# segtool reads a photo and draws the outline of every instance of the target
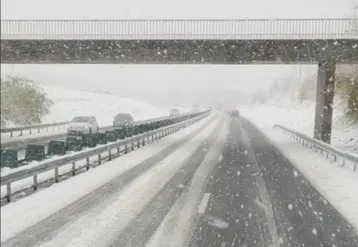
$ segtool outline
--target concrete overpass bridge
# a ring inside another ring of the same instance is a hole
[[[1,62],[14,64],[19,63],[82,63],[157,64],[274,64],[314,63],[318,65],[317,90],[314,137],[330,143],[331,132],[336,64],[345,64],[358,63],[358,19],[295,19],[283,20],[264,19],[260,20],[1,20]]]

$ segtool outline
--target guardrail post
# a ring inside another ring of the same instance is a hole
[[[29,134],[32,134],[32,129],[30,127],[29,132]]]
[[[40,133],[40,129],[39,127],[37,133]]]
[[[13,132],[11,130],[10,135],[10,137],[13,137]]]
[[[354,163],[353,170],[353,171],[357,171],[357,163]]]
[[[125,154],[129,153],[128,152],[128,148],[126,143],[125,145]],[[134,148],[133,145],[133,141],[132,144],[132,148]]]
[[[99,153],[98,156],[98,164],[99,164],[103,163],[100,161],[102,160],[101,157],[101,153]]]
[[[109,161],[112,160],[111,150],[108,150]]]
[[[140,148],[140,140],[141,142],[140,138],[137,142],[137,148]]]
[[[21,129],[20,132],[20,136],[24,135],[23,134]]]
[[[11,183],[7,183],[9,184],[6,184],[6,189],[7,193],[6,197],[8,203],[9,202],[11,201]]]
[[[38,184],[38,182],[37,175],[34,175],[33,178],[33,186],[34,190],[37,190]]]
[[[89,170],[90,163],[89,162],[89,157],[86,157],[86,170]]]
[[[55,182],[58,183],[59,181],[59,176],[58,167],[56,167],[54,168],[55,176]]]
[[[121,146],[117,147],[117,152],[118,156],[121,156],[120,151],[120,147]]]
[[[73,177],[75,174],[76,166],[75,162],[72,162],[72,173]]]

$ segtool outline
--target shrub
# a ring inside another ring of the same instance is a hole
[[[48,99],[46,93],[40,88],[32,81],[26,78],[15,76],[9,76],[5,78],[1,78],[1,123],[3,127],[6,122],[11,122],[17,125],[28,125],[41,123],[41,118],[49,113],[49,109],[53,103],[52,101]]]

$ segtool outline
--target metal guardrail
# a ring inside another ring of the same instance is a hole
[[[41,128],[42,129],[46,129],[47,132],[48,130],[51,126],[54,131],[55,127],[64,127],[66,126],[71,122],[67,121],[66,122],[50,123],[46,124],[32,125],[26,126],[22,126],[10,128],[1,128],[0,132],[3,133],[10,133],[10,136],[13,137],[13,132],[20,132],[19,136],[21,136],[23,135],[23,131],[29,130],[29,134],[32,134],[32,130],[37,129],[37,133],[40,133]]]
[[[135,39],[354,39],[358,38],[358,18],[339,19],[227,19],[205,19],[149,20],[1,20],[1,39],[7,39],[11,40],[22,39],[95,39],[99,40],[108,39],[132,40]]]
[[[89,169],[90,167],[89,158],[97,155],[99,164],[101,163],[103,153],[108,152],[108,159],[112,160],[112,150],[116,149],[118,154],[120,151],[120,147],[125,146],[125,154],[128,150],[128,144],[134,149],[134,144],[136,141],[139,148],[141,140],[144,146],[145,144],[145,140],[151,138],[152,141],[163,137],[180,129],[181,128],[198,121],[209,115],[211,111],[207,110],[200,113],[200,115],[179,123],[174,124],[126,139],[118,141],[98,147],[93,148],[76,153],[66,155],[58,159],[54,160],[43,161],[37,166],[28,169],[15,172],[5,176],[1,176],[1,186],[6,185],[6,196],[7,201],[11,201],[11,183],[31,177],[33,177],[33,189],[36,190],[38,186],[37,177],[40,174],[50,170],[54,169],[54,176],[55,182],[59,182],[59,168],[72,163],[72,175],[75,175],[76,167],[76,162],[82,160],[86,160],[86,164],[83,168]],[[190,115],[189,113],[184,115]]]
[[[280,125],[274,125],[273,128],[284,132],[289,135],[295,140],[301,143],[302,145],[307,147],[313,150],[318,151],[322,154],[324,154],[327,159],[332,157],[335,162],[339,157],[341,160],[341,165],[342,167],[346,165],[349,161],[352,165],[353,169],[353,171],[357,171],[358,167],[358,156],[348,152],[345,152],[334,147],[328,144],[308,136],[308,135],[303,134],[288,128]]]

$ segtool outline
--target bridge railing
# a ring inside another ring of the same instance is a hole
[[[358,155],[352,154],[354,153],[345,152],[334,147],[333,146],[308,136],[304,134],[280,125],[274,125],[273,128],[281,131],[287,134],[295,140],[302,144],[302,145],[323,155],[328,159],[332,159],[336,162],[340,159],[340,165],[343,167],[351,163],[353,171],[357,171],[358,167]]]
[[[71,122],[67,121],[65,122],[52,123],[35,125],[22,126],[10,128],[1,128],[0,132],[3,133],[10,133],[10,136],[13,137],[13,133],[15,132],[19,132],[19,136],[22,136],[24,131],[29,131],[29,135],[33,133],[33,130],[37,130],[37,133],[40,133],[41,129],[45,129],[47,131],[50,129],[55,130],[56,127],[60,128],[64,128]]]
[[[183,19],[171,20],[1,20],[1,39],[110,39],[130,40],[137,39],[347,39],[358,38],[358,18],[347,18],[345,19],[232,19],[203,19],[187,20]]]
[[[36,166],[20,170],[1,177],[1,186],[6,186],[6,193],[1,197],[5,196],[7,201],[11,201],[11,196],[15,193],[17,193],[30,188],[28,187],[24,188],[19,191],[12,191],[11,186],[12,183],[29,178],[33,177],[33,184],[29,187],[37,190],[40,184],[37,176],[48,171],[53,170],[53,177],[41,182],[43,183],[50,180],[53,180],[58,183],[60,176],[72,175],[73,176],[80,171],[87,171],[94,164],[90,164],[90,157],[97,157],[97,164],[101,164],[105,160],[111,160],[120,156],[123,152],[126,153],[134,149],[135,145],[139,148],[142,143],[142,147],[150,141],[154,141],[177,131],[182,128],[194,123],[208,116],[212,112],[208,110],[198,113],[184,114],[181,116],[188,116],[192,117],[187,120],[145,133],[122,140],[114,142],[97,147],[70,154],[65,155],[57,159],[44,161]],[[72,163],[71,169],[67,172],[60,174],[59,169],[65,166],[71,165]]]

